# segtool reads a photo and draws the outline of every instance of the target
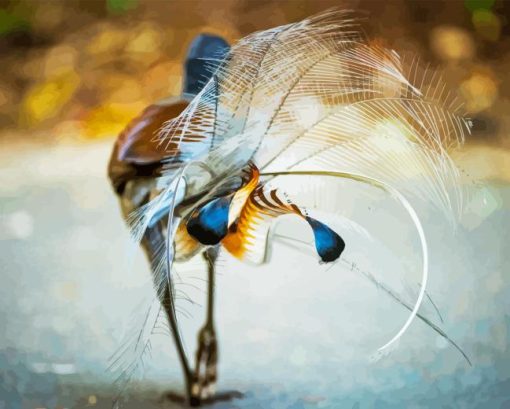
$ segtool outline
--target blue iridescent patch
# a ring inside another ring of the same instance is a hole
[[[306,217],[306,219],[313,231],[314,235],[316,249],[320,257],[323,262],[331,262],[337,260],[345,248],[345,243],[341,237],[334,231],[324,224],[310,217]]]
[[[193,213],[187,223],[187,230],[189,234],[202,244],[207,245],[216,245],[228,234],[228,217],[230,204],[232,199],[231,195],[218,198],[212,200]]]

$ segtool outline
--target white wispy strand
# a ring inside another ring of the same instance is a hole
[[[308,170],[362,175],[368,180],[375,181],[401,202],[415,224],[421,243],[423,258],[422,285],[415,304],[408,319],[396,335],[379,350],[386,350],[400,338],[416,316],[425,293],[428,274],[428,256],[426,240],[420,220],[410,203],[414,198],[433,203],[453,221],[462,211],[462,192],[459,186],[459,173],[448,152],[461,144],[470,128],[460,113],[457,100],[449,93],[437,74],[420,68],[417,59],[405,60],[394,51],[371,43],[358,32],[358,24],[352,13],[332,10],[299,22],[255,33],[239,41],[225,58],[211,79],[180,116],[168,122],[157,137],[161,147],[167,151],[167,167],[159,185],[163,186],[161,195],[132,216],[134,237],[140,238],[152,218],[167,202],[174,189],[176,175],[191,162],[199,162],[211,170],[212,179],[204,187],[208,192],[236,174],[252,160],[265,173]]]

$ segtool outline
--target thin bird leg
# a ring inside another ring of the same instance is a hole
[[[199,396],[201,400],[206,400],[210,399],[214,396],[217,376],[217,371],[218,351],[216,334],[214,326],[214,298],[215,276],[215,267],[214,267],[218,252],[217,248],[210,248],[203,253],[208,269],[208,290],[207,311],[206,320],[198,335],[198,345],[196,354],[195,371],[195,378],[196,384],[192,392]]]
[[[156,290],[159,296],[160,302],[166,313],[172,335],[177,351],[178,356],[183,373],[185,382],[186,395],[186,399],[191,406],[197,406],[199,403],[192,397],[193,375],[188,360],[185,353],[179,329],[175,312],[174,291],[170,291],[169,286],[165,283],[163,291],[159,291],[160,284],[157,280],[157,275],[155,272],[158,256],[165,245],[164,227],[163,223],[157,223],[154,227],[148,228],[142,241],[142,245],[152,266],[153,277]]]

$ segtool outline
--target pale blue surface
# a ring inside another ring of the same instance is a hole
[[[473,196],[466,217],[456,235],[434,211],[427,212],[424,220],[432,254],[430,292],[446,322],[441,327],[464,348],[474,363],[470,368],[459,354],[420,322],[415,322],[392,354],[374,363],[368,357],[400,328],[408,313],[358,274],[339,264],[334,270],[317,263],[316,256],[275,244],[272,264],[255,270],[223,257],[219,266],[217,323],[220,346],[220,390],[235,389],[245,393],[245,399],[214,405],[218,408],[510,408],[510,356],[509,352],[510,302],[509,272],[510,188],[493,183],[482,190],[482,208]],[[129,255],[132,248],[101,164],[107,163],[108,143],[89,147],[47,148],[36,154],[21,153],[17,160],[4,161],[0,197],[2,223],[0,247],[1,273],[0,302],[0,403],[0,408],[86,407],[86,396],[99,388],[106,388],[96,407],[107,407],[109,382],[104,372],[108,356],[118,347],[124,327],[129,327],[135,306],[151,294],[149,275],[142,254]],[[356,203],[341,203],[373,236],[373,243],[353,231],[339,232],[347,242],[344,257],[387,281],[410,301],[414,301],[420,276],[418,246],[411,227],[401,220],[397,209],[375,198],[364,206],[362,190]],[[145,377],[146,381],[178,391],[179,371],[170,340],[163,336],[155,338]],[[182,320],[188,352],[193,352],[196,328],[202,323],[203,308],[183,305],[195,318]],[[201,260],[193,260],[194,268],[180,270],[185,282],[204,288]],[[80,376],[93,386],[69,390],[62,386]],[[76,159],[55,172],[50,167],[71,151]],[[203,305],[201,293],[190,285],[181,287]],[[438,322],[437,316],[429,303],[421,311]],[[133,407],[161,407],[156,399]],[[480,224],[470,212],[484,213]],[[370,257],[364,257],[366,246],[370,246]],[[398,248],[406,256],[394,257]],[[145,311],[143,302],[135,317]]]

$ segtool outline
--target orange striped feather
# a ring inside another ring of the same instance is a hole
[[[301,210],[294,204],[290,202],[285,203],[278,195],[277,191],[273,189],[267,193],[264,190],[264,186],[259,184],[250,194],[240,212],[237,222],[232,225],[228,234],[222,241],[223,247],[235,257],[241,260],[259,264],[265,262],[267,243],[267,238],[270,226],[274,218],[287,214],[295,214],[303,218]]]

